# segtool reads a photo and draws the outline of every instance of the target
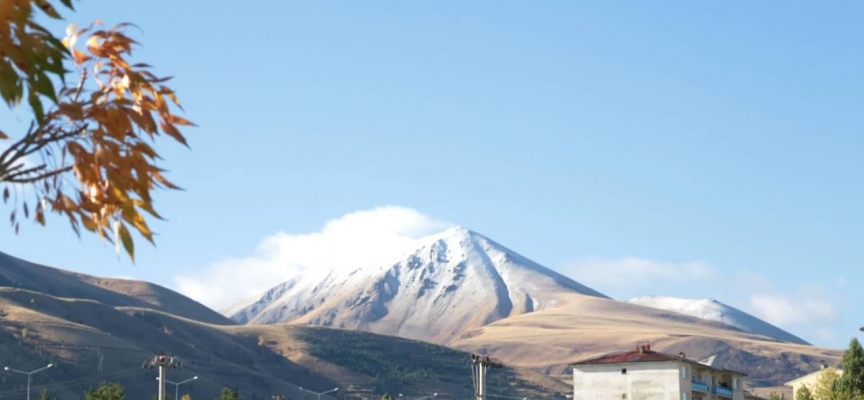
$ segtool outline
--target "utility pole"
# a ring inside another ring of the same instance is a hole
[[[474,384],[475,396],[475,400],[486,400],[487,395],[486,388],[487,367],[499,368],[503,368],[505,366],[501,363],[493,360],[487,356],[482,356],[473,354],[471,355],[472,369],[472,379]]]
[[[3,370],[8,371],[22,374],[27,375],[27,400],[30,400],[31,376],[36,373],[52,367],[53,363],[44,367],[28,372],[13,369],[7,366]]]
[[[158,368],[159,373],[158,382],[158,400],[165,400],[165,387],[166,381],[165,372],[166,368],[182,369],[182,362],[180,362],[178,358],[171,356],[161,355],[157,355],[150,359],[146,360],[142,366],[142,368],[149,369]],[[173,400],[179,400],[178,398]]]

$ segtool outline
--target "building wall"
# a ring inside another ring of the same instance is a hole
[[[594,365],[574,366],[574,400],[595,400],[616,399],[639,400],[681,400],[681,365],[676,362],[669,362],[655,363],[642,362],[624,365]],[[626,373],[622,373],[622,368],[627,368]]]
[[[792,387],[793,395],[793,400],[797,396],[798,392],[804,384],[810,389],[814,389],[823,372],[828,370],[832,370],[838,374],[838,375],[842,376],[843,371],[831,368],[826,369],[818,371],[802,377],[788,385]]]

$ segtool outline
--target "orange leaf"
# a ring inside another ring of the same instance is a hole
[[[195,124],[185,119],[178,116],[172,114],[167,117],[167,120],[173,124],[184,126],[196,126]]]

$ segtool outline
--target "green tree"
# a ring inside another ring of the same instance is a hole
[[[67,218],[73,230],[79,235],[82,227],[122,247],[134,262],[134,241],[130,232],[135,231],[152,243],[153,235],[147,223],[148,218],[162,219],[153,206],[152,191],[159,188],[180,189],[161,175],[165,171],[156,164],[160,157],[150,144],[158,137],[166,136],[185,145],[186,141],[179,128],[194,125],[174,112],[180,105],[174,91],[165,85],[166,80],[151,73],[149,64],[132,63],[131,52],[138,43],[124,34],[125,23],[108,30],[94,25],[80,29],[73,24],[68,28],[66,38],[62,40],[35,22],[41,13],[51,19],[63,19],[54,4],[58,1],[71,11],[71,0],[1,0],[0,5],[0,99],[11,107],[17,106],[25,99],[33,118],[27,129],[16,133],[0,130],[0,187],[4,204],[10,204],[12,229],[18,234],[21,220],[31,219],[44,226],[47,214],[53,212]]]
[[[773,392],[769,395],[769,400],[785,400],[785,394],[783,393],[778,394]]]
[[[192,400],[191,395],[187,393],[181,396],[181,400]]]
[[[802,386],[797,392],[795,396],[795,400],[816,400],[807,385],[802,385]]]
[[[393,396],[388,393],[385,393],[381,398],[381,400],[394,400]]]
[[[849,346],[842,356],[841,362],[841,366],[843,373],[838,382],[839,389],[846,398],[853,398],[861,396],[864,392],[864,350],[857,339],[853,338],[850,342]]]
[[[222,390],[220,397],[216,400],[239,400],[240,396],[240,392],[239,390],[235,391],[227,387]]]
[[[47,389],[42,389],[39,394],[39,396],[40,400],[51,400],[51,397]]]
[[[835,368],[825,368],[821,373],[812,391],[812,395],[815,400],[852,400],[853,397],[844,395],[839,388],[838,382],[840,377]]]
[[[101,382],[96,389],[90,389],[85,392],[85,400],[125,400],[125,389],[121,384],[114,382]]]

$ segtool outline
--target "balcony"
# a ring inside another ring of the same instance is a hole
[[[716,386],[712,387],[712,393],[722,396],[729,397],[729,398],[733,397],[733,393],[732,389],[720,386]]]
[[[708,391],[708,383],[695,380],[691,380],[691,386],[692,390],[699,391],[707,393]]]

